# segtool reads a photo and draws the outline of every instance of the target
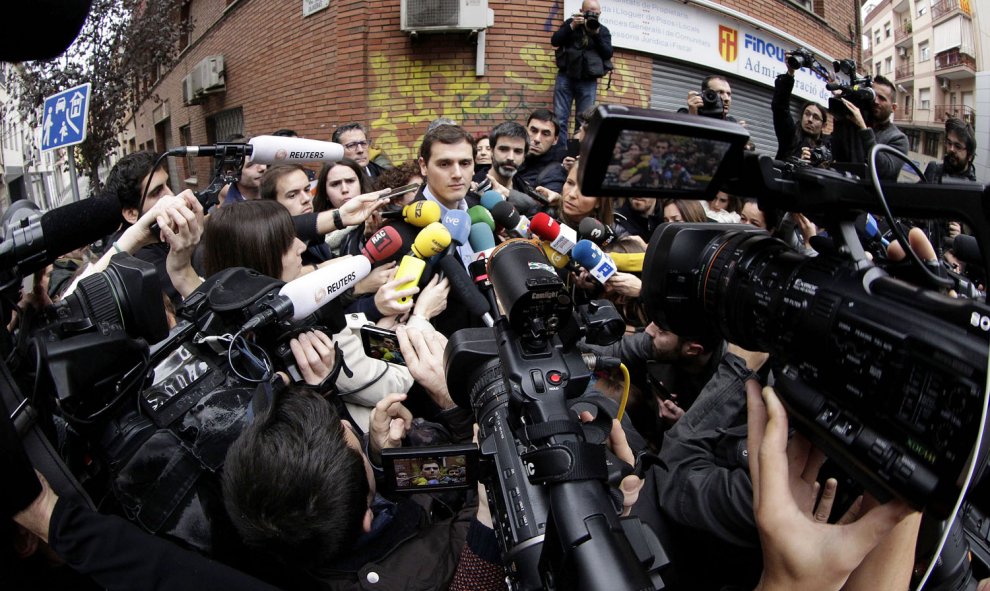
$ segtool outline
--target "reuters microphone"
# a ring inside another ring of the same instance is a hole
[[[589,240],[580,240],[571,251],[571,255],[572,259],[583,267],[598,281],[603,284],[609,280],[617,271],[615,262],[595,244]]]
[[[571,228],[558,222],[545,213],[541,212],[533,216],[530,225],[529,231],[540,239],[548,241],[553,249],[562,254],[568,254],[578,241],[576,232]]]
[[[443,252],[451,242],[451,234],[441,223],[435,222],[422,229],[417,236],[409,254],[403,257],[397,269],[395,277],[411,277],[411,279],[398,286],[396,290],[402,290],[417,286],[426,265],[426,259]],[[403,296],[397,300],[401,305],[412,301],[412,296]]]
[[[441,221],[441,210],[440,205],[432,201],[424,200],[412,203],[405,206],[400,210],[384,212],[380,216],[385,219],[401,219],[408,223],[421,228],[425,227],[432,223]]]

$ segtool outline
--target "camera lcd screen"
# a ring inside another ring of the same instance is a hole
[[[478,450],[474,444],[469,445],[389,449],[383,450],[382,456],[386,485],[391,492],[406,493],[429,493],[437,490],[470,488],[477,484]]]
[[[627,189],[646,188],[707,192],[708,186],[731,147],[731,142],[695,138],[663,132],[631,130],[624,130],[619,134],[612,157],[601,185],[605,190],[621,188]]]
[[[705,117],[620,106],[600,106],[590,121],[581,152],[579,170],[579,181],[583,195],[606,197],[647,197],[710,200],[728,179],[739,173],[743,150],[750,137],[748,132],[737,123]]]

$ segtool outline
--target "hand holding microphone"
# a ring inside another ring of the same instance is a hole
[[[434,222],[425,227],[417,236],[409,254],[403,257],[396,272],[396,277],[409,279],[398,286],[398,290],[404,290],[417,285],[426,265],[425,259],[429,258],[444,251],[451,242],[451,236],[448,230],[439,222]],[[398,303],[405,304],[412,302],[410,294],[399,296]]]

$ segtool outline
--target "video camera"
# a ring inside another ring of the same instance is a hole
[[[858,108],[868,126],[873,125],[873,105],[877,95],[872,87],[872,76],[858,76],[856,69],[856,65],[854,61],[847,59],[835,61],[833,65],[834,72],[848,78],[848,82],[831,82],[826,85],[827,90],[833,91],[838,90],[841,94],[829,98],[829,110],[838,117],[849,115],[849,110],[841,99],[845,99]]]
[[[643,264],[643,297],[649,317],[680,335],[713,335],[752,350],[770,352],[777,390],[797,427],[878,500],[900,499],[940,520],[957,514],[969,490],[967,512],[986,509],[985,479],[980,479],[986,460],[987,401],[986,393],[990,308],[985,301],[950,297],[941,293],[952,283],[921,269],[926,265],[867,259],[857,233],[857,222],[867,211],[883,217],[895,228],[892,212],[915,219],[950,218],[968,222],[982,247],[982,263],[986,266],[990,241],[990,190],[981,186],[939,186],[884,183],[824,169],[784,167],[766,156],[742,155],[739,149],[741,129],[725,129],[720,122],[622,107],[600,107],[589,126],[581,182],[584,194],[658,196],[668,193],[624,186],[606,174],[615,140],[645,135],[693,150],[700,138],[726,150],[712,181],[683,188],[680,198],[709,199],[718,183],[737,196],[757,196],[760,208],[805,213],[827,230],[828,238],[815,243],[818,256],[810,258],[763,231],[747,226],[703,224],[664,224],[653,235]],[[926,282],[919,286],[894,277],[907,276]],[[913,252],[900,235],[903,251]]]

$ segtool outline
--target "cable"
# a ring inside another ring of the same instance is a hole
[[[875,144],[870,153],[870,177],[886,219],[891,231],[905,253],[910,259],[923,273],[935,289],[951,289],[954,285],[950,279],[940,277],[931,271],[920,259],[911,247],[893,216],[883,192],[879,179],[876,166],[876,157],[879,152],[884,152],[892,154],[907,163],[920,177],[924,178],[922,171],[906,156],[897,150],[885,144]]]
[[[264,349],[245,339],[242,335],[243,330],[240,330],[231,338],[227,353],[228,366],[237,377],[250,383],[260,383],[268,381],[271,377],[273,367],[270,359]],[[247,376],[239,372],[233,361],[233,350],[236,345],[242,359],[247,359],[249,366],[261,371],[262,375],[259,379]]]
[[[623,374],[624,382],[623,392],[616,418],[621,421],[627,404],[629,394],[631,378],[628,369],[624,363],[620,363],[619,368]]]

